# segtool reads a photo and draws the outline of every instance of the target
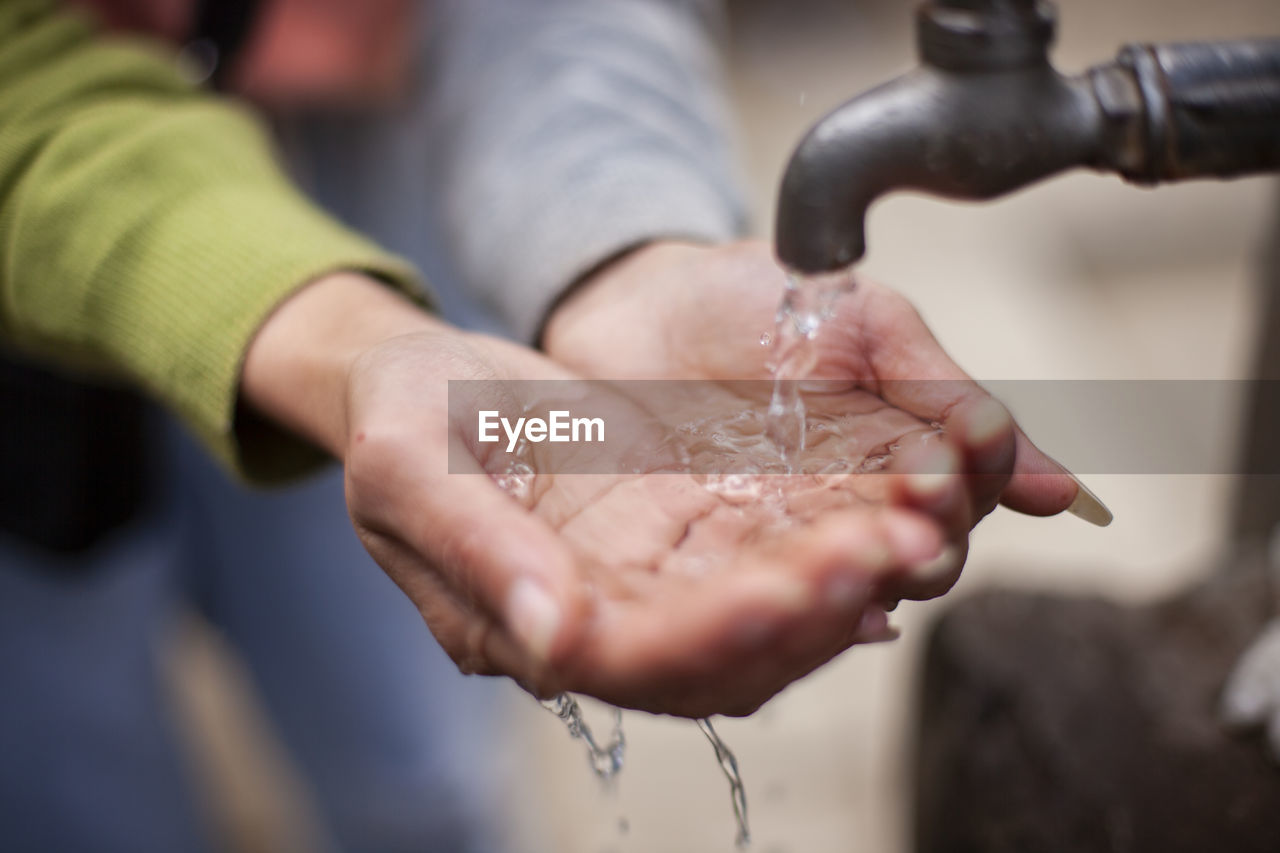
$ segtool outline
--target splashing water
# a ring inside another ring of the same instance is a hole
[[[623,767],[626,743],[622,728],[621,709],[613,708],[613,727],[608,741],[601,745],[584,719],[580,706],[574,697],[566,693],[560,693],[548,700],[541,700],[541,704],[566,724],[570,737],[580,739],[585,743],[590,767],[596,776],[607,783],[614,779]]]
[[[609,740],[602,744],[595,736],[586,722],[577,699],[567,693],[561,693],[547,700],[540,700],[540,704],[564,722],[571,737],[582,740],[587,748],[588,763],[595,775],[606,784],[612,782],[623,769],[626,743],[622,727],[621,709],[613,708],[613,725]],[[696,720],[697,726],[712,745],[716,759],[729,785],[733,811],[737,826],[736,846],[746,848],[750,843],[746,793],[735,756],[716,731],[708,717]],[[621,825],[624,835],[629,827],[624,818]]]
[[[736,845],[740,848],[746,848],[750,843],[750,834],[747,815],[747,802],[745,788],[739,770],[736,758],[719,736],[708,717],[697,720],[697,725],[712,745],[718,762],[729,784],[733,808],[738,830]]]
[[[767,416],[766,432],[789,469],[804,451],[806,438],[806,410],[798,382],[808,377],[818,363],[819,352],[814,343],[823,325],[833,316],[836,300],[843,294],[853,290],[855,281],[849,269],[813,276],[788,275],[784,292],[775,317],[775,332],[770,338],[773,350],[770,367],[775,382]]]

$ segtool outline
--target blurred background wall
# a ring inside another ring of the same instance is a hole
[[[978,379],[1217,379],[1247,377],[1254,344],[1261,256],[1280,233],[1276,185],[1266,178],[1138,191],[1110,177],[1073,173],[989,206],[961,205],[902,195],[880,202],[870,214],[867,273],[911,296],[944,345]],[[856,649],[777,698],[753,718],[717,724],[738,757],[748,787],[756,851],[907,851],[904,742],[923,626],[947,601],[901,607],[895,618],[905,636],[890,646]],[[732,849],[733,829],[728,793],[709,747],[692,723],[627,714],[628,764],[614,792],[603,793],[559,722],[511,686],[504,730],[495,733],[495,753],[476,760],[510,789],[492,818],[507,827],[517,853],[598,853],[630,851],[693,853]],[[1149,600],[1193,581],[1225,545],[1230,476],[1110,475],[1085,478],[1117,516],[1112,528],[1096,530],[1073,518],[1026,519],[999,509],[975,534],[968,568],[953,597],[993,583],[1060,589],[1097,590],[1131,601]],[[742,159],[762,235],[769,235],[776,184],[791,148],[806,127],[836,103],[914,64],[911,4],[888,0],[740,0],[732,5],[728,71],[741,125]],[[210,805],[232,850],[309,851],[307,798],[266,729],[234,664],[211,635],[194,621],[174,657],[174,691],[203,772]],[[1122,42],[1184,40],[1280,32],[1280,9],[1274,0],[1075,0],[1062,4],[1056,64],[1069,72],[1109,59]],[[1239,411],[1223,410],[1206,438],[1225,463],[1237,451]]]

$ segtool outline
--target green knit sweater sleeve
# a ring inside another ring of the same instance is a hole
[[[0,0],[0,341],[52,362],[119,374],[176,412],[217,456],[251,480],[270,480],[290,476],[316,459],[270,430],[255,429],[239,440],[234,424],[242,356],[256,331],[275,306],[301,285],[336,269],[364,271],[410,290],[418,287],[412,269],[322,215],[292,188],[278,167],[263,129],[245,111],[188,84],[170,58],[141,44],[95,34],[87,22],[43,0]]]

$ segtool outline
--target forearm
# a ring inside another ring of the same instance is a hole
[[[521,338],[530,340],[565,287],[621,251],[654,239],[680,238],[714,243],[742,232],[747,219],[734,165],[729,118],[715,43],[720,10],[714,0],[455,0],[438,5],[436,156],[440,157],[441,191],[457,265],[464,279],[501,307]]]
[[[413,271],[326,217],[292,189],[278,167],[265,134],[247,113],[188,85],[165,55],[139,44],[104,38],[45,0],[9,0],[0,7],[0,121],[5,128],[0,150],[0,238],[6,247],[4,271],[0,274],[0,334],[10,343],[53,362],[121,375],[178,413],[217,455],[230,464],[243,464],[234,421],[241,364],[249,340],[272,309],[302,284],[339,269],[364,270],[408,286]],[[293,472],[281,469],[244,471],[250,477],[273,478]],[[273,465],[271,452],[257,456]]]

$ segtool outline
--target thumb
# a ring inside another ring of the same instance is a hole
[[[1037,516],[1055,515],[1065,510],[1094,525],[1104,527],[1110,524],[1113,517],[1111,512],[1093,492],[1063,466],[1041,451],[1018,429],[1016,434],[1017,458],[1013,475],[1001,496],[1001,503],[1008,508],[1021,513]]]
[[[504,630],[520,648],[541,665],[556,665],[574,648],[585,619],[586,601],[574,558],[553,529],[500,489],[464,447],[456,447],[450,472],[430,477],[398,474],[401,498],[396,501],[391,526],[398,529],[399,538],[422,556],[459,600],[483,613]]]

